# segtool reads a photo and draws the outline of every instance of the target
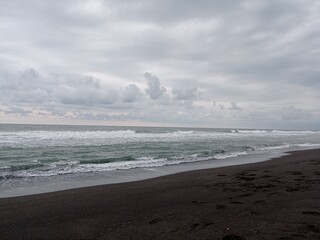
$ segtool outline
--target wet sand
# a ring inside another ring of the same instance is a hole
[[[21,197],[0,199],[0,239],[184,239],[283,239],[320,239],[320,149],[294,152],[290,155],[264,162],[244,165],[186,172],[142,181],[92,187]]]

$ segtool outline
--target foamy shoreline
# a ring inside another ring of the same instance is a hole
[[[31,178],[22,186],[14,188],[5,188],[2,186],[0,193],[0,198],[14,197],[31,195],[58,191],[72,189],[94,186],[139,181],[178,173],[205,169],[225,167],[261,162],[266,161],[289,154],[287,152],[302,150],[316,149],[316,147],[299,147],[301,148],[281,149],[269,151],[257,152],[250,154],[227,158],[229,159],[220,159],[201,161],[188,163],[184,163],[176,165],[165,166],[149,168],[138,168],[127,170],[122,170],[103,172],[70,174],[39,178]]]

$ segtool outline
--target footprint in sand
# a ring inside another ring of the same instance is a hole
[[[222,240],[247,240],[245,238],[232,234],[228,235],[227,235],[222,238]]]
[[[199,223],[195,223],[191,225],[191,229],[189,231],[191,232],[197,229],[200,225]]]
[[[307,215],[320,216],[320,213],[316,211],[303,211],[302,213]]]
[[[242,177],[237,177],[237,179],[247,181],[251,181],[255,180],[255,177],[247,176],[240,176]]]
[[[314,171],[313,173],[316,175],[320,175],[320,171]]]
[[[319,227],[316,226],[312,224],[308,224],[306,227],[308,230],[309,231],[316,233],[319,233],[320,231]]]
[[[150,221],[149,222],[150,225],[156,224],[157,223],[163,220],[160,218],[156,218],[154,219],[153,219]]]
[[[191,231],[202,229],[207,227],[211,225],[213,225],[213,223],[211,222],[207,222],[203,223],[199,224],[201,223],[194,223],[192,224],[190,229],[189,232],[193,232]]]
[[[300,188],[287,188],[286,191],[289,192],[295,192],[300,191]]]
[[[240,197],[246,197],[254,195],[250,193],[245,193],[247,194],[242,194],[238,196]]]
[[[224,205],[216,205],[216,209],[225,209],[227,207]]]
[[[262,200],[258,200],[252,203],[257,204],[262,204],[266,202],[267,201]]]
[[[293,175],[302,175],[302,172],[300,171],[287,171],[287,173],[291,173]]]
[[[264,175],[260,176],[260,178],[269,178],[273,176],[270,175]]]
[[[192,201],[193,204],[197,205],[204,204],[206,202],[198,201]]]

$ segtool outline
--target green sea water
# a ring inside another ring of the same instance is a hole
[[[1,124],[0,129],[0,183],[4,184],[13,179],[22,179],[62,175],[71,175],[77,173],[90,173],[145,168],[174,165],[200,161],[214,161],[218,159],[227,159],[232,157],[270,151],[277,149],[289,149],[295,147],[320,147],[320,131],[292,131],[270,130],[240,129],[169,128],[141,127],[112,127],[90,126],[64,126],[42,125],[15,125]]]

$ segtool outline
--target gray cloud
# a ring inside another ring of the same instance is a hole
[[[161,86],[159,79],[151,74],[147,72],[144,75],[147,80],[148,88],[146,89],[146,93],[148,94],[151,99],[157,99],[164,95],[164,94],[167,90],[165,87]]]
[[[32,113],[32,111],[28,110],[18,107],[12,107],[14,106],[10,107],[7,109],[2,111],[6,114],[12,114],[20,116],[26,116]]]
[[[163,0],[150,1],[144,0],[122,2],[111,0],[70,1],[10,0],[0,7],[0,29],[2,33],[0,41],[0,106],[8,112],[2,111],[2,121],[10,121],[13,112],[33,111],[58,117],[71,116],[75,119],[124,121],[129,120],[169,123],[175,125],[181,124],[215,126],[224,118],[225,127],[259,125],[258,127],[319,128],[320,116],[319,102],[320,96],[319,44],[320,40],[320,3],[315,0],[279,0],[261,1],[251,0],[201,1]],[[157,77],[145,72],[157,73],[161,78],[161,83]]]
[[[172,91],[173,95],[175,95],[177,100],[194,100],[196,97],[197,88],[174,88]]]
[[[231,107],[230,105],[229,110],[241,110],[241,109],[238,105],[237,107],[237,103],[233,102],[230,103]]]
[[[142,95],[141,91],[135,84],[131,84],[125,88],[123,95],[123,102],[128,103],[137,101],[141,99]]]
[[[96,104],[100,105],[107,104],[112,104],[116,102],[118,98],[118,94],[115,90],[111,89],[104,89],[102,90],[88,87],[73,87],[66,85],[61,85],[55,88],[53,93],[53,97],[64,104],[85,105],[91,106]]]

